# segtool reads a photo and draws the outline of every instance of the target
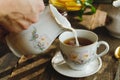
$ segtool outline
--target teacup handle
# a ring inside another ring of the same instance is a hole
[[[99,41],[97,45],[97,48],[101,47],[99,46],[103,44],[106,48],[105,49],[105,50],[100,53],[96,54],[96,56],[92,57],[91,60],[88,61],[90,61],[94,60],[106,54],[107,54],[107,53],[109,50],[109,44],[107,42],[103,41]]]
[[[99,46],[103,44],[106,48],[105,49],[105,50],[98,54],[97,57],[100,57],[106,54],[107,54],[107,53],[109,50],[109,44],[107,42],[103,41],[99,41],[97,45],[97,47],[101,47]]]

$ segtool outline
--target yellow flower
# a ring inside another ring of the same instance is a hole
[[[51,3],[55,6],[59,8],[64,9],[71,11],[73,11],[80,10],[82,6],[81,4],[76,3],[76,0],[50,0],[50,4]]]
[[[88,7],[90,10],[90,12],[87,12],[87,14],[92,14],[96,12],[96,10],[94,6],[92,4],[93,1],[91,0],[50,0],[50,3],[57,7],[57,8],[61,10],[74,11],[79,11],[79,14],[78,15],[81,22],[82,20],[82,15],[86,13],[86,12],[85,12]]]

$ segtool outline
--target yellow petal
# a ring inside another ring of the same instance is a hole
[[[84,3],[86,0],[80,0]]]
[[[79,6],[80,8],[81,4],[77,4],[76,2],[67,2],[66,1],[65,6],[69,7],[68,6],[72,7],[73,6]]]
[[[70,1],[75,2],[75,0],[74,0],[57,0],[60,2],[72,2]]]
[[[65,8],[69,11],[76,11],[81,9],[81,7],[67,7]]]
[[[61,3],[57,0],[50,0],[50,3],[57,7],[61,8],[65,6],[64,3]]]

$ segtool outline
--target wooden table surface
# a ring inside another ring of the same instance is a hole
[[[98,34],[99,40],[103,40],[108,42],[110,46],[110,48],[109,52],[105,56],[101,57],[102,61],[102,66],[100,70],[96,73],[92,75],[85,77],[74,78],[65,76],[61,74],[54,70],[54,69],[51,64],[51,61],[53,57],[59,49],[58,48],[58,43],[54,42],[53,47],[52,49],[51,49],[47,52],[43,54],[37,55],[28,59],[23,60],[25,61],[17,62],[22,58],[18,58],[12,54],[6,44],[0,44],[0,80],[114,80],[115,74],[117,69],[118,63],[117,59],[115,59],[114,55],[114,51],[116,47],[120,45],[120,39],[115,38],[111,36],[105,27],[106,26],[102,27],[97,28],[92,32],[96,32],[94,33]],[[73,20],[70,20],[71,23],[74,28],[83,28],[78,24],[80,23],[73,23]],[[100,47],[99,51],[103,49],[103,47]]]

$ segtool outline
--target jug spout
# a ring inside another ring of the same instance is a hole
[[[75,29],[71,28],[63,28],[63,32],[66,31],[71,31],[71,32]]]
[[[50,10],[54,19],[55,19],[58,24],[58,26],[59,24],[62,29],[63,27],[63,30],[72,31],[73,29],[71,26],[70,22],[67,20],[67,18],[60,13],[59,12],[52,4],[49,4]]]

